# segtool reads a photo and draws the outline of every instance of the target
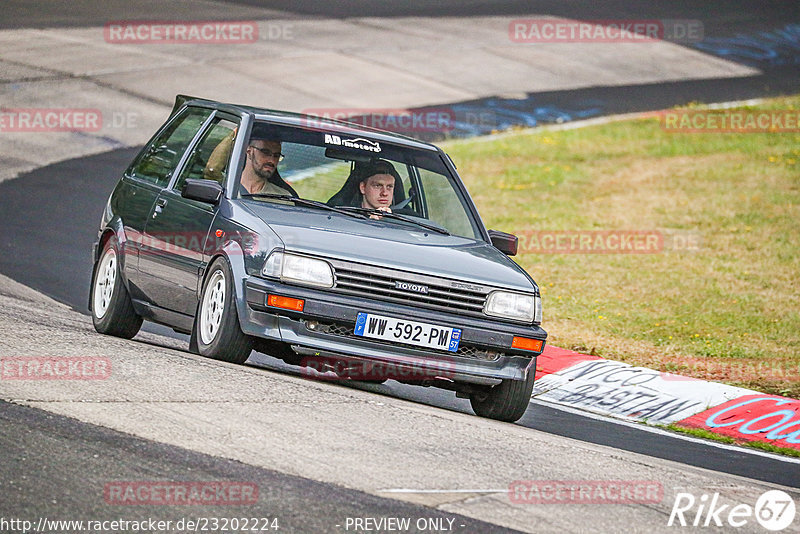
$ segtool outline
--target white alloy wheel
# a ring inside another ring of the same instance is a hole
[[[211,344],[214,340],[219,332],[223,317],[225,307],[226,291],[226,281],[224,271],[218,270],[213,273],[204,296],[201,308],[199,330],[201,342],[206,345]]]
[[[117,269],[117,257],[114,248],[108,248],[104,254],[97,272],[94,291],[93,310],[95,315],[98,319],[102,319],[105,315],[109,308],[113,294],[116,281]]]
[[[137,314],[123,279],[120,266],[124,256],[120,249],[115,236],[110,236],[104,245],[100,256],[94,266],[90,294],[90,306],[92,314],[92,321],[96,331],[103,334],[129,339],[133,338],[138,332],[142,324],[143,318]]]

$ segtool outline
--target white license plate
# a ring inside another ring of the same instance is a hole
[[[361,312],[357,318],[354,335],[413,345],[423,347],[456,352],[461,338],[461,329],[412,321]]]

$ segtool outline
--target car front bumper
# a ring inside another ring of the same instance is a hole
[[[289,285],[249,276],[245,281],[246,312],[241,325],[244,332],[257,337],[281,341],[290,344],[298,354],[311,358],[338,358],[357,362],[370,361],[391,365],[415,376],[437,376],[454,382],[493,385],[505,379],[522,380],[535,368],[536,357],[542,352],[525,351],[511,348],[513,336],[542,340],[542,350],[547,334],[541,327],[508,323],[389,303],[310,288]],[[356,336],[353,332],[358,312],[373,313],[402,319],[460,328],[462,334],[458,353],[416,347]],[[269,293],[304,300],[303,312],[271,307],[266,304]]]

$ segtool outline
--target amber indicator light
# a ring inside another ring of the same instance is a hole
[[[543,341],[539,340],[522,337],[515,336],[512,341],[512,348],[533,351],[541,351],[543,343]]]
[[[271,294],[268,294],[267,303],[270,306],[296,311],[302,311],[304,306],[304,301],[305,300]]]

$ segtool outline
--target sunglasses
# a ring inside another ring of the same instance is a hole
[[[261,152],[264,156],[268,157],[277,158],[279,162],[284,159],[285,155],[280,152],[273,152],[269,150],[260,148],[253,145],[249,145],[249,147]]]

